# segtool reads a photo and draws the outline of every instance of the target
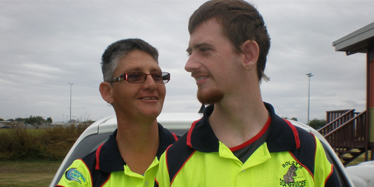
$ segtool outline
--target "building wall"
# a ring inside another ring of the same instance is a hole
[[[368,78],[367,88],[367,100],[368,104],[367,105],[367,109],[369,117],[369,141],[372,143],[374,143],[374,49],[373,47],[369,48],[371,47],[368,48],[367,56],[368,70],[367,74]]]

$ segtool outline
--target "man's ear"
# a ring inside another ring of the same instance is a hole
[[[113,99],[112,96],[111,91],[112,93],[112,87],[110,83],[106,82],[102,82],[99,87],[99,91],[100,91],[102,97],[107,103],[112,104]]]
[[[242,44],[241,49],[244,56],[243,67],[246,69],[251,69],[257,65],[257,63],[259,56],[259,46],[256,41],[252,40],[247,40]]]

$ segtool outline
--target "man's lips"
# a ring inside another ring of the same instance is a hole
[[[204,79],[208,78],[208,76],[203,76],[201,77],[195,77],[196,82],[197,82]]]
[[[197,82],[208,78],[210,77],[206,74],[200,73],[194,72],[196,73],[192,73],[191,75],[195,80]]]

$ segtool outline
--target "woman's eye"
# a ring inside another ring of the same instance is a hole
[[[129,75],[128,73],[128,78],[136,78],[140,77],[139,73],[130,73]]]
[[[160,74],[152,74],[152,78],[155,79],[162,79],[162,75]]]

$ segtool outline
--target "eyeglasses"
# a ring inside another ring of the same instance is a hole
[[[169,82],[170,80],[170,73],[166,72],[154,73],[148,74],[141,72],[128,72],[130,73],[126,73],[119,76],[111,79],[110,82],[115,82],[123,80],[125,80],[132,84],[141,84],[145,82],[147,78],[147,75],[151,75],[155,83],[160,84],[164,84]]]

